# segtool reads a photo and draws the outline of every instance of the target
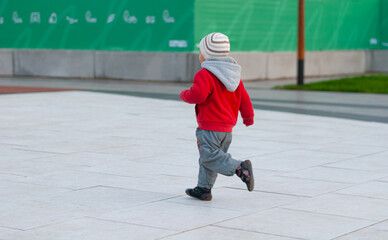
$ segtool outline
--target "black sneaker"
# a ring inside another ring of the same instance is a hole
[[[253,174],[252,165],[250,160],[245,160],[247,161],[242,162],[238,168],[236,169],[236,173],[246,185],[248,190],[251,191],[254,189],[254,179]]]
[[[211,190],[211,189],[204,188],[198,187],[193,188],[195,189],[186,189],[186,194],[192,197],[205,201],[210,201],[212,199]]]

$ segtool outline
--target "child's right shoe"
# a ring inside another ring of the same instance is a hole
[[[192,197],[205,201],[210,201],[212,199],[211,190],[212,189],[202,188],[197,186],[193,189],[186,189],[186,194]]]
[[[245,160],[247,161],[242,162],[235,172],[241,179],[246,185],[248,190],[251,191],[254,189],[254,181],[253,174],[252,165],[250,160]]]

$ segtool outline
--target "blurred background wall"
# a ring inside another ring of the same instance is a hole
[[[291,0],[141,0],[65,0],[61,1],[41,0],[2,0],[0,4],[0,75],[132,79],[182,81],[190,81],[195,73],[200,67],[198,61],[198,44],[201,38],[211,32],[222,32],[230,37],[232,54],[243,67],[243,80],[289,78],[296,76],[297,0]],[[306,76],[320,76],[354,74],[369,72],[388,72],[388,0],[306,0]]]

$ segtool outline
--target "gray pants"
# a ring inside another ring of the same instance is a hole
[[[236,160],[231,157],[227,152],[232,140],[232,133],[226,132],[221,132],[209,131],[197,129],[196,134],[198,143],[198,147],[200,155],[199,162],[200,170],[199,168],[198,184],[197,186],[204,188],[212,188],[216,180],[218,173],[228,176],[234,175],[237,168],[241,163],[241,161]]]

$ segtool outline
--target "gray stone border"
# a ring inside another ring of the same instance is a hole
[[[201,68],[198,59],[198,53],[145,52],[92,51],[70,50],[56,50],[0,49],[0,76],[34,76],[72,78],[88,78],[148,80],[165,81],[192,81],[193,76]],[[306,77],[318,77],[361,74],[369,72],[388,72],[388,50],[361,50],[357,51],[315,51],[306,53]],[[231,54],[243,67],[242,80],[296,78],[296,52],[232,52]]]

